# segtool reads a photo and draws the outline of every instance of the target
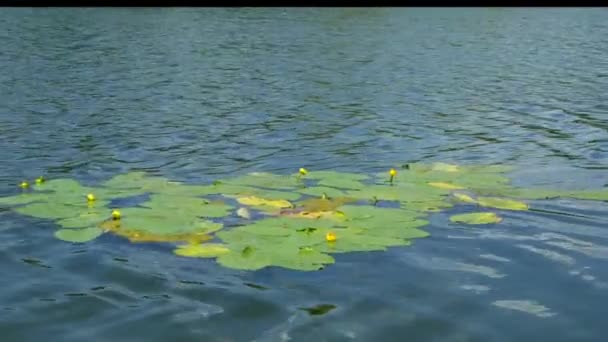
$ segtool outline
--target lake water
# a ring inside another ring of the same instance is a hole
[[[17,193],[16,183],[45,174],[50,178],[70,177],[91,185],[130,170],[145,170],[180,181],[199,183],[255,171],[290,173],[301,167],[373,173],[407,162],[497,163],[517,166],[512,176],[516,185],[598,189],[608,185],[608,11],[604,9],[424,9],[420,8],[316,9],[127,8],[45,9],[5,8],[0,13],[0,197]],[[462,229],[448,223],[450,211],[431,216],[430,238],[417,240],[412,246],[380,252],[337,255],[337,263],[315,273],[270,268],[252,273],[217,266],[215,261],[177,257],[163,244],[132,244],[109,234],[85,244],[69,244],[53,238],[54,224],[0,210],[0,332],[4,341],[375,341],[603,341],[607,335],[608,273],[608,209],[605,202],[562,200],[532,202],[533,207],[550,211],[501,212],[504,222],[482,228]],[[324,315],[312,315],[301,309],[323,304],[336,306]]]

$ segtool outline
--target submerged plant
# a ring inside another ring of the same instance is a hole
[[[528,210],[531,204],[525,200],[564,197],[579,199],[608,201],[608,189],[594,190],[579,190],[525,189],[512,186],[505,174],[510,168],[499,166],[412,163],[402,166],[406,171],[400,173],[390,168],[388,185],[385,172],[374,177],[354,173],[330,171],[310,171],[301,167],[296,175],[279,175],[268,173],[255,173],[219,180],[207,185],[185,184],[139,172],[118,175],[96,187],[83,186],[72,179],[55,179],[47,181],[40,176],[31,187],[26,180],[19,185],[25,190],[13,196],[0,198],[0,206],[7,206],[17,213],[45,220],[53,220],[59,228],[53,235],[61,240],[82,244],[105,234],[112,234],[133,242],[156,242],[175,243],[175,254],[187,257],[212,258],[225,267],[250,270],[273,266],[300,270],[317,270],[334,262],[333,253],[383,251],[389,247],[408,246],[415,239],[428,237],[429,233],[420,229],[428,224],[428,215],[456,206],[466,211],[449,217],[453,224],[476,224],[487,225],[498,224],[502,219],[496,212],[506,210]],[[140,205],[120,205],[120,210],[111,204],[114,199],[128,199],[134,196],[144,199]]]

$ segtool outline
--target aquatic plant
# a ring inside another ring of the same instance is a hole
[[[421,229],[428,224],[429,215],[455,206],[462,212],[451,215],[450,220],[454,225],[471,224],[490,226],[502,222],[498,212],[508,210],[529,210],[532,199],[547,200],[558,197],[591,200],[608,200],[608,190],[581,190],[527,189],[512,186],[506,175],[510,168],[497,165],[458,165],[442,163],[416,163],[404,165],[401,171],[390,169],[387,181],[386,171],[372,176],[345,172],[308,170],[303,168],[290,175],[254,173],[219,180],[207,185],[186,184],[140,172],[118,175],[94,187],[84,186],[72,179],[36,179],[31,187],[27,180],[19,184],[19,193],[0,199],[0,206],[10,207],[16,213],[44,220],[53,220],[58,227],[53,236],[61,240],[82,244],[105,234],[113,234],[133,242],[162,242],[175,244],[175,254],[186,257],[213,258],[221,265],[236,269],[253,270],[273,266],[306,271],[317,270],[336,261],[331,254],[351,252],[382,251],[390,247],[409,246],[416,239],[428,237],[429,233]],[[134,197],[145,199],[138,205],[117,207],[114,201]]]

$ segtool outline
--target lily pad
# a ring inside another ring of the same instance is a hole
[[[361,182],[369,178],[368,176],[359,174],[351,173],[347,173],[332,171],[311,171],[305,178],[311,179],[318,180],[318,185],[323,186],[344,189],[362,189],[365,185]]]
[[[307,250],[297,249],[279,245],[272,249],[261,249],[249,246],[243,248],[238,250],[231,250],[231,252],[221,255],[217,258],[217,262],[224,266],[237,269],[248,270],[255,270],[270,266],[274,266],[303,271],[313,271],[321,269],[325,264],[331,264],[335,262],[334,258],[329,255],[311,249]]]
[[[194,197],[189,197],[161,194],[155,194],[150,197],[150,199],[141,205],[145,207],[158,212],[164,212],[166,216],[189,216],[215,218],[227,216],[233,208],[233,207],[220,201],[212,201],[205,199]]]
[[[127,208],[122,211],[120,222],[120,229],[151,233],[161,235],[167,235],[185,233],[198,233],[207,234],[219,230],[224,226],[220,223],[217,223],[199,218],[195,215],[179,215],[170,211],[158,211],[150,209],[140,208]]]
[[[100,229],[95,227],[88,227],[90,228],[72,229],[62,229],[58,230],[54,233],[55,237],[61,240],[68,242],[80,243],[87,242],[96,238],[104,232]]]
[[[304,186],[303,183],[297,177],[291,176],[279,175],[268,173],[258,172],[260,173],[252,173],[231,179],[224,179],[219,181],[223,184],[251,186],[255,187],[275,189],[282,189],[289,190]]]
[[[380,200],[410,202],[416,202],[435,201],[440,200],[449,193],[447,190],[434,188],[424,183],[401,183],[403,184],[393,186],[385,185],[372,185],[356,191],[348,191],[346,196],[361,199],[369,199],[376,198]]]
[[[37,202],[13,209],[20,214],[43,219],[59,219],[77,217],[88,207],[84,206],[66,204],[59,202],[46,202],[36,203]]]
[[[337,208],[349,203],[357,201],[351,198],[341,197],[334,197],[329,199],[319,198],[310,198],[303,201],[297,203],[297,207],[310,212],[329,211],[333,211]]]
[[[486,224],[497,223],[503,220],[499,216],[494,213],[490,212],[477,212],[475,213],[471,213],[454,215],[450,217],[450,221],[455,223],[476,224]]]
[[[498,165],[461,165],[441,163],[414,163],[397,172],[390,184],[387,170],[371,179],[366,175],[331,171],[311,171],[293,175],[280,175],[268,173],[254,173],[203,185],[181,183],[142,172],[134,172],[114,177],[97,187],[83,185],[73,179],[54,179],[34,185],[20,194],[0,199],[0,204],[24,215],[54,220],[62,228],[55,233],[58,239],[76,242],[90,241],[105,231],[128,239],[133,242],[186,242],[175,250],[176,255],[213,258],[223,265],[239,269],[256,269],[273,266],[299,270],[316,270],[335,261],[330,254],[360,251],[381,251],[392,246],[408,246],[413,239],[428,237],[428,233],[422,229],[428,222],[428,214],[456,205],[473,204],[485,207],[509,210],[527,210],[529,205],[522,200],[562,197],[578,199],[608,201],[608,189],[577,190],[526,189],[512,186],[506,174],[511,168]],[[149,193],[150,199],[134,208],[121,208],[121,219],[111,219],[108,205],[112,200]],[[498,223],[501,219],[494,213],[484,212],[455,215],[449,219],[453,222],[475,224]],[[236,213],[247,224],[222,231],[223,223],[210,221],[232,215],[234,201],[242,205]],[[266,213],[261,219],[247,211],[247,206]],[[208,243],[214,234],[223,243]],[[87,193],[92,193],[97,200],[87,201]]]
[[[466,203],[475,204],[478,202],[470,196],[466,194],[462,193],[454,193],[454,197],[460,201]]]
[[[477,202],[480,206],[489,207],[500,209],[513,210],[527,210],[528,206],[526,203],[514,200],[502,198],[486,197],[478,197]]]
[[[452,190],[456,190],[465,189],[463,186],[455,184],[443,182],[428,182],[429,185],[440,189]]]
[[[248,196],[244,197],[238,197],[237,200],[240,204],[251,206],[261,206],[263,207],[267,206],[277,208],[289,208],[294,207],[292,203],[286,200],[270,200],[257,197],[253,196]]]
[[[106,211],[98,210],[87,210],[81,212],[76,216],[71,217],[60,220],[56,223],[65,228],[81,228],[86,227],[97,226],[109,218],[110,214]]]
[[[45,194],[35,193],[23,193],[17,195],[6,197],[0,198],[0,205],[5,205],[10,206],[17,205],[26,204],[38,201],[45,201],[49,196]]]
[[[331,198],[341,197],[345,197],[345,192],[341,190],[332,187],[320,186],[316,186],[314,187],[309,187],[299,190],[300,193],[320,198],[324,196]]]
[[[205,244],[191,245],[193,244],[180,246],[175,250],[175,254],[182,256],[190,257],[213,258],[225,254],[231,251],[224,244],[212,243],[203,243]]]
[[[289,200],[287,201],[297,200],[301,195],[296,192],[291,192],[257,188],[252,186],[228,184],[226,183],[221,182],[214,184],[205,186],[205,194],[209,195],[216,194],[220,194],[228,197],[249,196],[253,196],[273,200]]]

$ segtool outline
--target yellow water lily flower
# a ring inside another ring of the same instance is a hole
[[[338,239],[337,238],[336,234],[332,232],[328,232],[326,235],[326,238],[327,242],[334,242]]]
[[[95,196],[91,193],[90,192],[87,196],[87,200],[90,202],[92,202],[96,200]]]
[[[389,171],[389,182],[392,184],[394,178],[397,174],[397,171],[393,168],[392,167]]]
[[[35,180],[36,185],[37,184],[41,184],[45,182],[45,178],[43,176],[41,176],[39,177]]]
[[[303,176],[307,175],[308,174],[308,170],[304,168],[300,168],[299,170],[299,174]]]
[[[24,189],[29,187],[29,183],[26,181],[22,181],[19,186]]]
[[[121,216],[121,214],[119,210],[113,210],[111,213],[112,219],[115,220],[120,220]]]

